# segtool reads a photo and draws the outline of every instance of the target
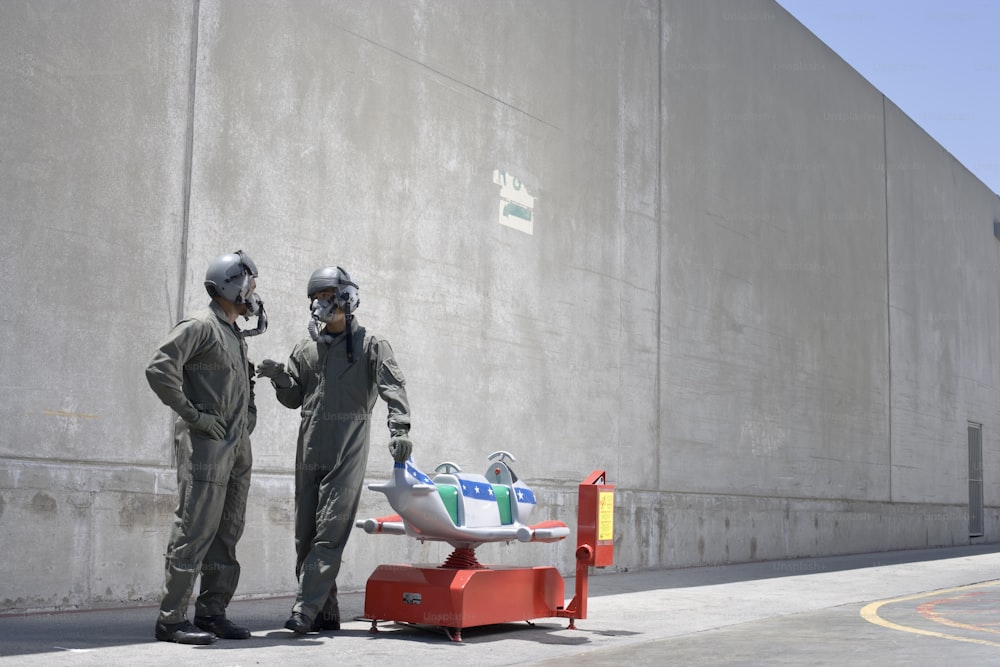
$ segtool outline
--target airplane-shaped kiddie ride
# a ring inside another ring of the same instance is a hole
[[[458,466],[449,462],[438,465],[433,479],[417,469],[412,460],[395,464],[390,481],[368,487],[385,494],[396,515],[355,521],[357,526],[370,534],[408,535],[419,540],[445,541],[455,549],[440,566],[379,565],[366,583],[364,618],[372,621],[370,632],[376,633],[379,620],[441,627],[452,641],[460,642],[463,628],[551,617],[569,618],[568,629],[575,629],[575,619],[586,619],[589,566],[603,567],[613,563],[613,486],[605,484],[605,471],[594,471],[579,485],[575,596],[567,606],[564,601],[564,580],[554,567],[510,567],[480,564],[475,555],[475,548],[486,542],[555,542],[565,539],[571,530],[562,522],[551,520],[528,525],[528,518],[537,501],[531,489],[515,475],[508,462],[516,459],[506,451],[493,452],[485,475],[462,473]]]

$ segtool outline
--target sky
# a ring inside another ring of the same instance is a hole
[[[776,0],[786,10],[870,82],[994,192],[1000,194],[1000,0]]]

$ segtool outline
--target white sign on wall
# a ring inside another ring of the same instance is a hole
[[[529,194],[524,184],[517,178],[504,171],[494,170],[493,175],[493,182],[500,186],[499,223],[529,234],[533,234],[533,212],[535,197]]]

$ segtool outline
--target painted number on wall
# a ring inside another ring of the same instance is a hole
[[[517,178],[504,171],[494,170],[493,175],[493,182],[500,186],[499,223],[529,234],[533,234],[533,212],[535,197],[529,194],[524,184]]]

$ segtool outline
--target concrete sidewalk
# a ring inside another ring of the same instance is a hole
[[[382,623],[378,634],[370,634],[370,622],[362,619],[363,593],[341,595],[341,605],[346,621],[341,632],[297,637],[283,628],[292,598],[234,601],[228,615],[253,631],[249,641],[220,641],[204,648],[156,642],[152,636],[156,610],[152,607],[76,612],[0,616],[0,665],[216,665],[311,665],[333,663],[348,665],[428,665],[456,659],[480,667],[522,664],[572,665],[654,665],[853,665],[900,664],[931,665],[949,662],[1000,666],[1000,585],[1000,544],[961,547],[768,562],[728,566],[591,575],[588,617],[567,630],[567,620],[554,618],[462,630],[462,643],[451,642],[437,629]],[[573,580],[566,580],[566,594],[571,597]]]

